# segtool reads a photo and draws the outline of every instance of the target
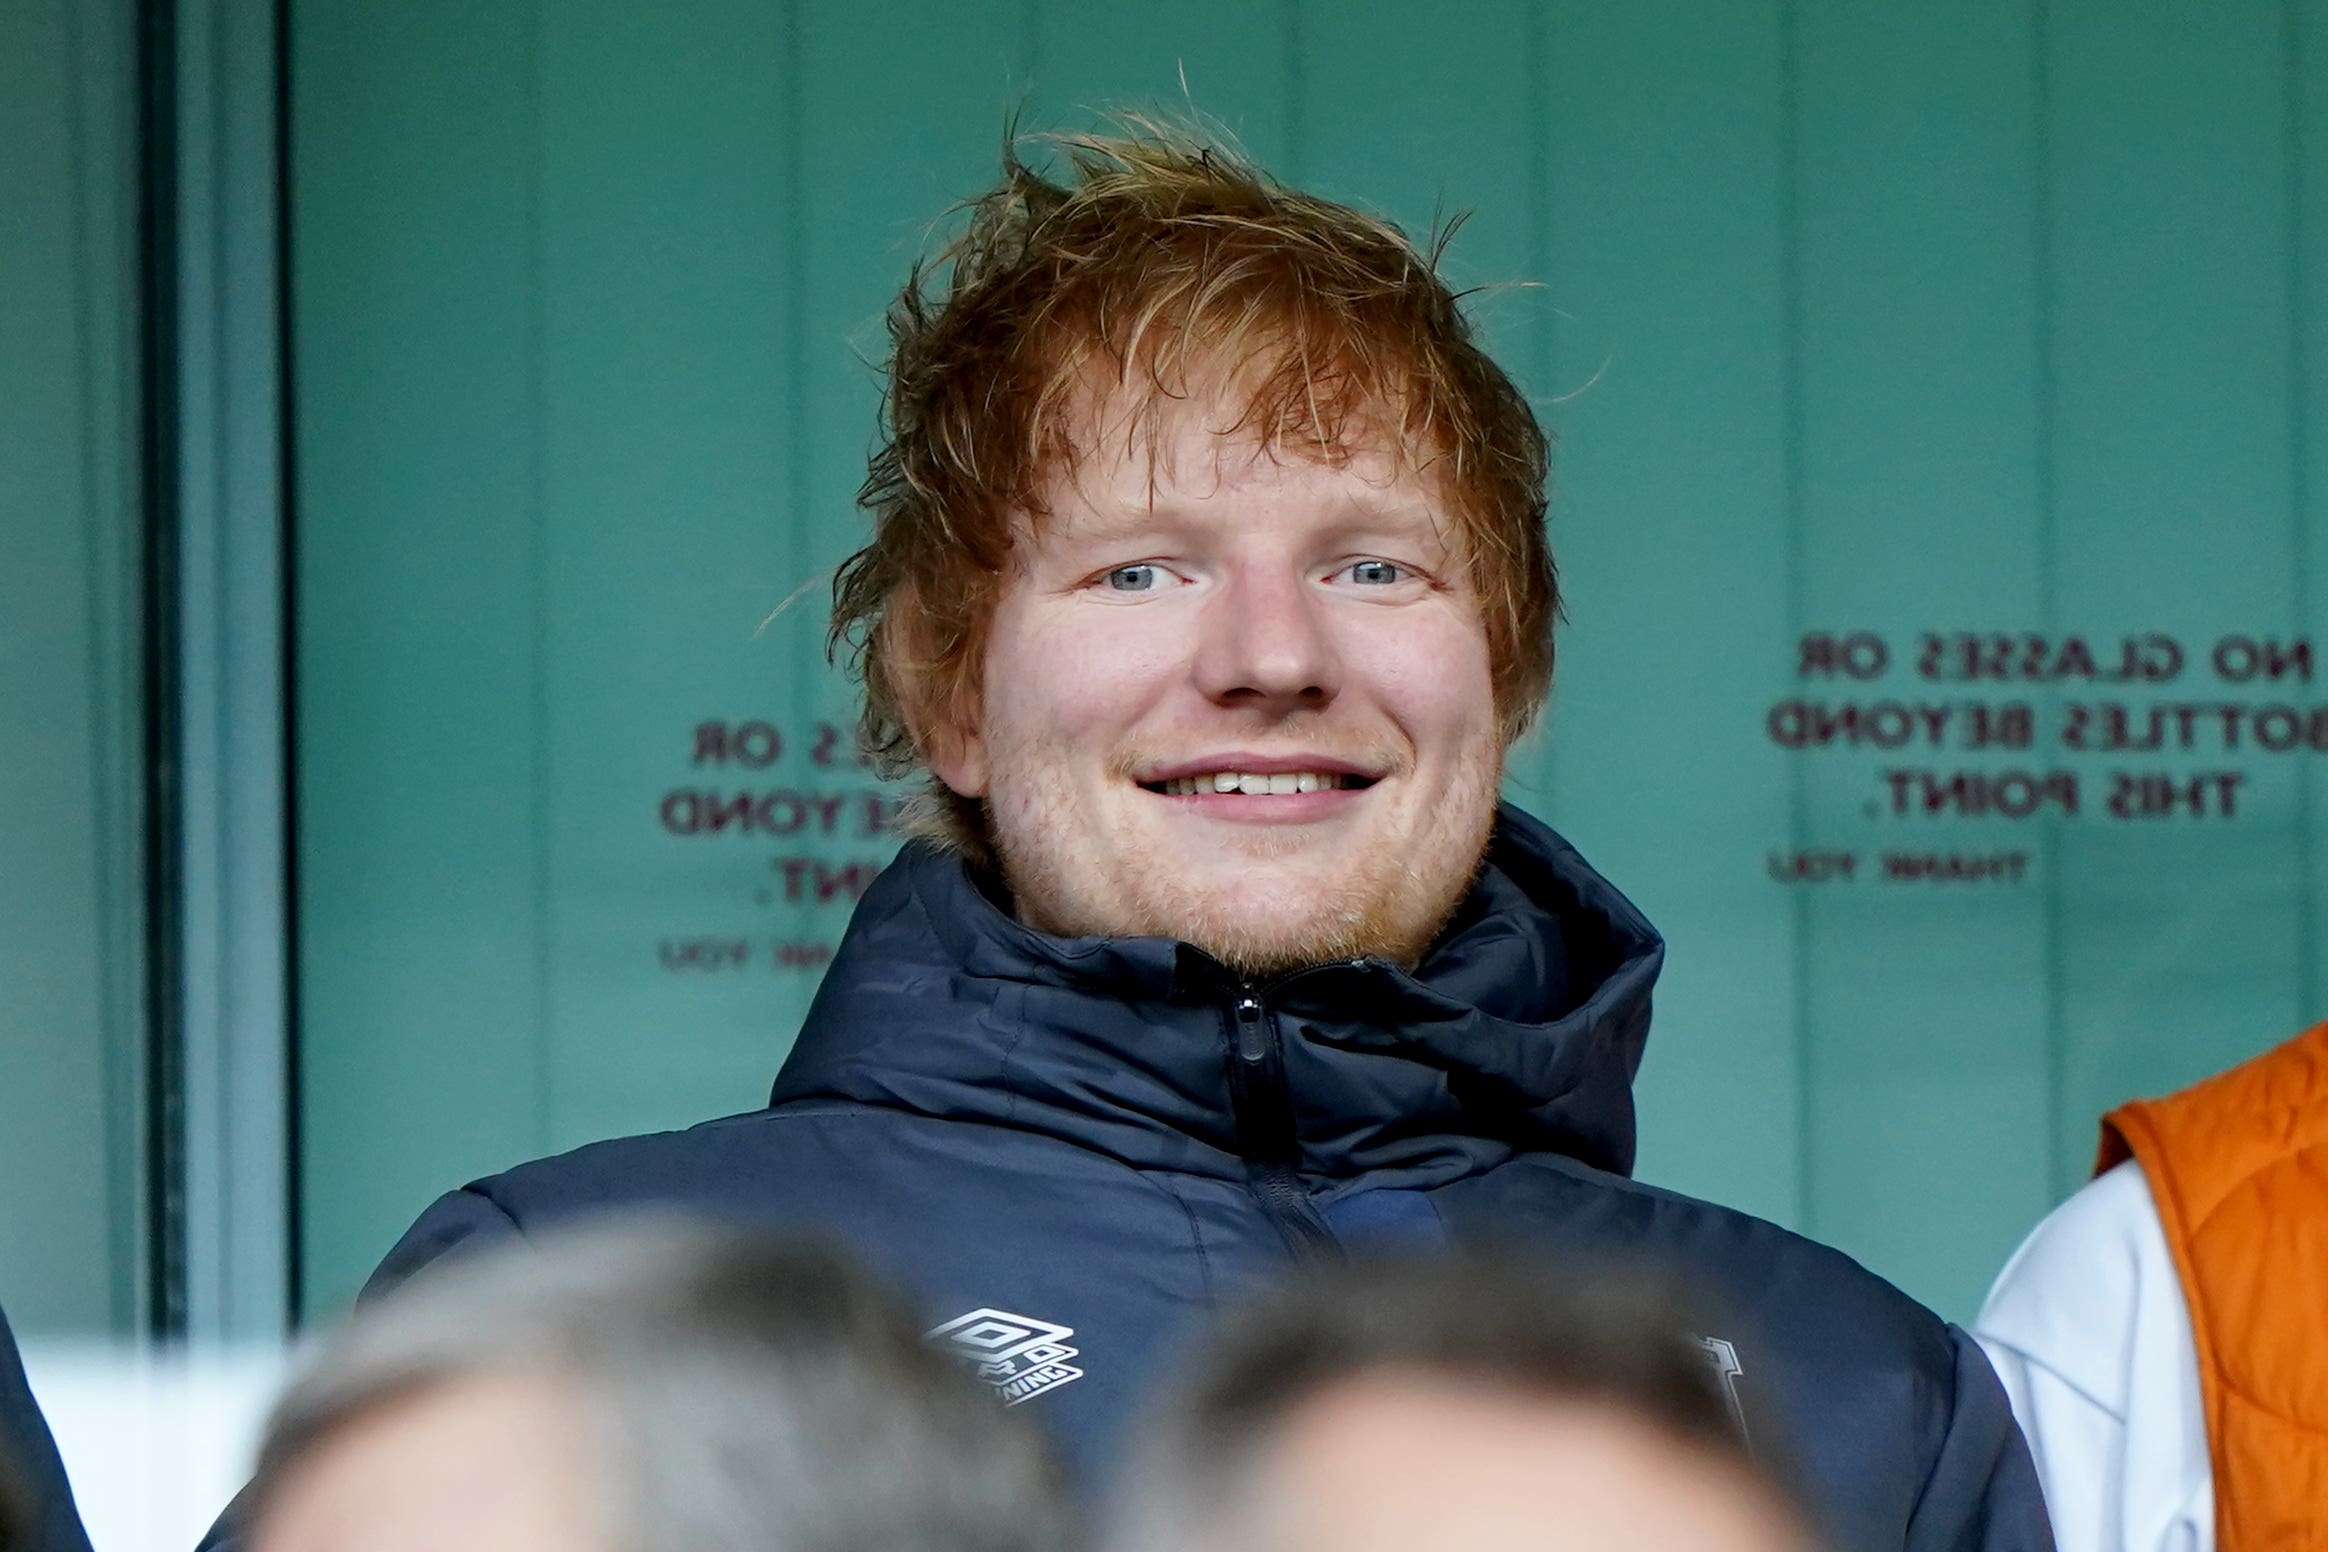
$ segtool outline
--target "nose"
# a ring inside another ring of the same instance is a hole
[[[1199,689],[1214,702],[1280,714],[1325,706],[1338,691],[1341,673],[1338,649],[1323,611],[1325,603],[1296,571],[1257,567],[1240,571],[1208,601],[1201,617],[1195,667]]]

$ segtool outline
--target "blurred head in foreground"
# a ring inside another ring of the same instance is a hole
[[[453,1262],[359,1313],[292,1387],[272,1417],[253,1488],[256,1552],[1041,1552],[1068,1545],[1054,1471],[1029,1423],[1003,1412],[972,1378],[927,1345],[904,1307],[831,1254],[701,1226],[654,1221],[576,1231]]]
[[[1574,1282],[1522,1263],[1463,1260],[1345,1266],[1267,1299],[1224,1328],[1199,1372],[1159,1421],[1118,1514],[1111,1552],[1154,1552],[1199,1547],[1228,1552],[1412,1552],[1426,1548],[1488,1548],[1513,1552],[1654,1548],[1664,1552],[1810,1552],[1813,1544],[1785,1488],[1750,1456],[1719,1376],[1684,1307],[1656,1282],[1630,1277]]]

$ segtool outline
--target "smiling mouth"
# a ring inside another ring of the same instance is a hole
[[[1138,783],[1144,790],[1161,795],[1186,796],[1235,793],[1251,796],[1280,796],[1330,790],[1358,790],[1374,785],[1374,778],[1343,772],[1242,772],[1226,770],[1197,774],[1160,781]]]

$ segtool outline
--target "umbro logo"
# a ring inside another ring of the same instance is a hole
[[[1081,1378],[1086,1371],[1072,1364],[1080,1349],[1068,1343],[1074,1328],[993,1308],[979,1308],[928,1331],[927,1337],[975,1365],[981,1377],[993,1386],[1006,1406],[1013,1406]]]
[[[1744,1371],[1733,1344],[1724,1338],[1701,1336],[1694,1338],[1702,1350],[1721,1388],[1732,1420],[1742,1441],[1750,1442],[1746,1418],[1738,1387],[1738,1380]]]

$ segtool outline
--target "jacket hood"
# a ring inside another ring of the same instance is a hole
[[[1229,1058],[1235,999],[1257,994],[1279,1022],[1303,1174],[1329,1197],[1336,1181],[1428,1186],[1491,1166],[1515,1152],[1552,1150],[1617,1173],[1630,1173],[1635,1145],[1631,1085],[1641,1058],[1663,942],[1639,912],[1551,829],[1509,805],[1501,808],[1479,880],[1413,973],[1373,959],[1335,962],[1248,985],[1199,950],[1164,938],[1053,937],[1021,925],[956,855],[912,841],[862,899],[773,1091],[772,1102],[839,1100],[1048,1133],[1134,1165],[1232,1177],[1242,1172]]]

